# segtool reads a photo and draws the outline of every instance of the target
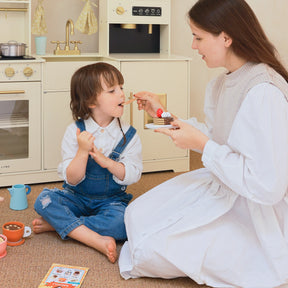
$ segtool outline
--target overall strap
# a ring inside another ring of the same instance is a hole
[[[117,160],[119,159],[121,154],[126,147],[134,136],[136,132],[136,130],[134,127],[130,126],[128,130],[125,134],[126,138],[126,142],[124,146],[124,135],[122,138],[115,148],[113,150],[109,156],[112,160]]]
[[[78,119],[80,120],[75,121],[75,123],[80,130],[80,132],[82,132],[86,130],[85,124],[83,119]]]

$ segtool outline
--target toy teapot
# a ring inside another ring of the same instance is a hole
[[[28,206],[27,195],[31,192],[31,188],[29,185],[19,184],[15,184],[17,185],[13,185],[12,188],[8,188],[8,190],[11,196],[10,203],[10,209],[17,210],[23,210],[29,207]]]

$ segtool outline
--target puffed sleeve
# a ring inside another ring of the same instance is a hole
[[[58,166],[58,175],[66,181],[67,181],[66,172],[66,170],[70,163],[72,161],[76,154],[78,149],[78,144],[76,135],[77,127],[75,123],[72,123],[67,127],[62,140],[61,149],[62,161]]]
[[[193,117],[187,120],[180,119],[183,121],[193,126],[199,130],[210,138],[212,136],[213,126],[215,114],[216,99],[212,96],[214,95],[212,92],[214,86],[217,81],[220,81],[216,78],[214,79],[208,83],[205,93],[204,110],[205,118],[205,122],[200,122],[196,119],[198,118]]]
[[[202,159],[204,166],[207,168],[236,193],[241,195],[252,201],[266,205],[273,205],[282,199],[287,192],[288,181],[288,103],[282,92],[278,88],[271,84],[267,83],[262,83],[252,88],[247,95],[240,108],[236,116],[226,145],[220,145],[211,140],[208,141],[203,152]]]

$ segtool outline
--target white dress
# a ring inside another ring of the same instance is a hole
[[[128,239],[121,250],[119,261],[120,272],[123,278],[153,277],[172,278],[188,276],[198,283],[216,287],[270,288],[288,284],[288,125],[288,104],[282,92],[270,83],[262,83],[252,88],[244,100],[233,122],[227,143],[221,145],[212,140],[208,141],[203,152],[202,159],[205,168],[182,174],[154,188],[132,202],[127,208],[125,218]],[[206,96],[205,109],[207,120],[206,133],[209,135],[214,123],[215,108],[208,87]],[[204,131],[204,126],[191,118],[188,122]],[[222,99],[224,105],[226,100]]]

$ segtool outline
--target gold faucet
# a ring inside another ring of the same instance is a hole
[[[66,40],[65,50],[68,51],[70,50],[69,43],[69,25],[70,27],[70,34],[73,35],[74,35],[74,24],[72,20],[70,18],[68,21],[67,19],[66,26],[66,37],[65,42]]]
[[[70,18],[66,23],[66,28],[65,33],[66,31],[66,37],[65,41],[51,41],[51,43],[57,44],[55,51],[54,49],[54,54],[57,55],[80,55],[80,51],[78,47],[78,44],[82,44],[82,42],[80,41],[69,41],[69,34],[74,35],[74,24],[72,20]],[[74,49],[70,50],[69,42],[75,45]],[[63,50],[61,49],[60,44],[64,43],[63,44],[65,43],[65,46]],[[70,27],[70,32],[69,30]]]

